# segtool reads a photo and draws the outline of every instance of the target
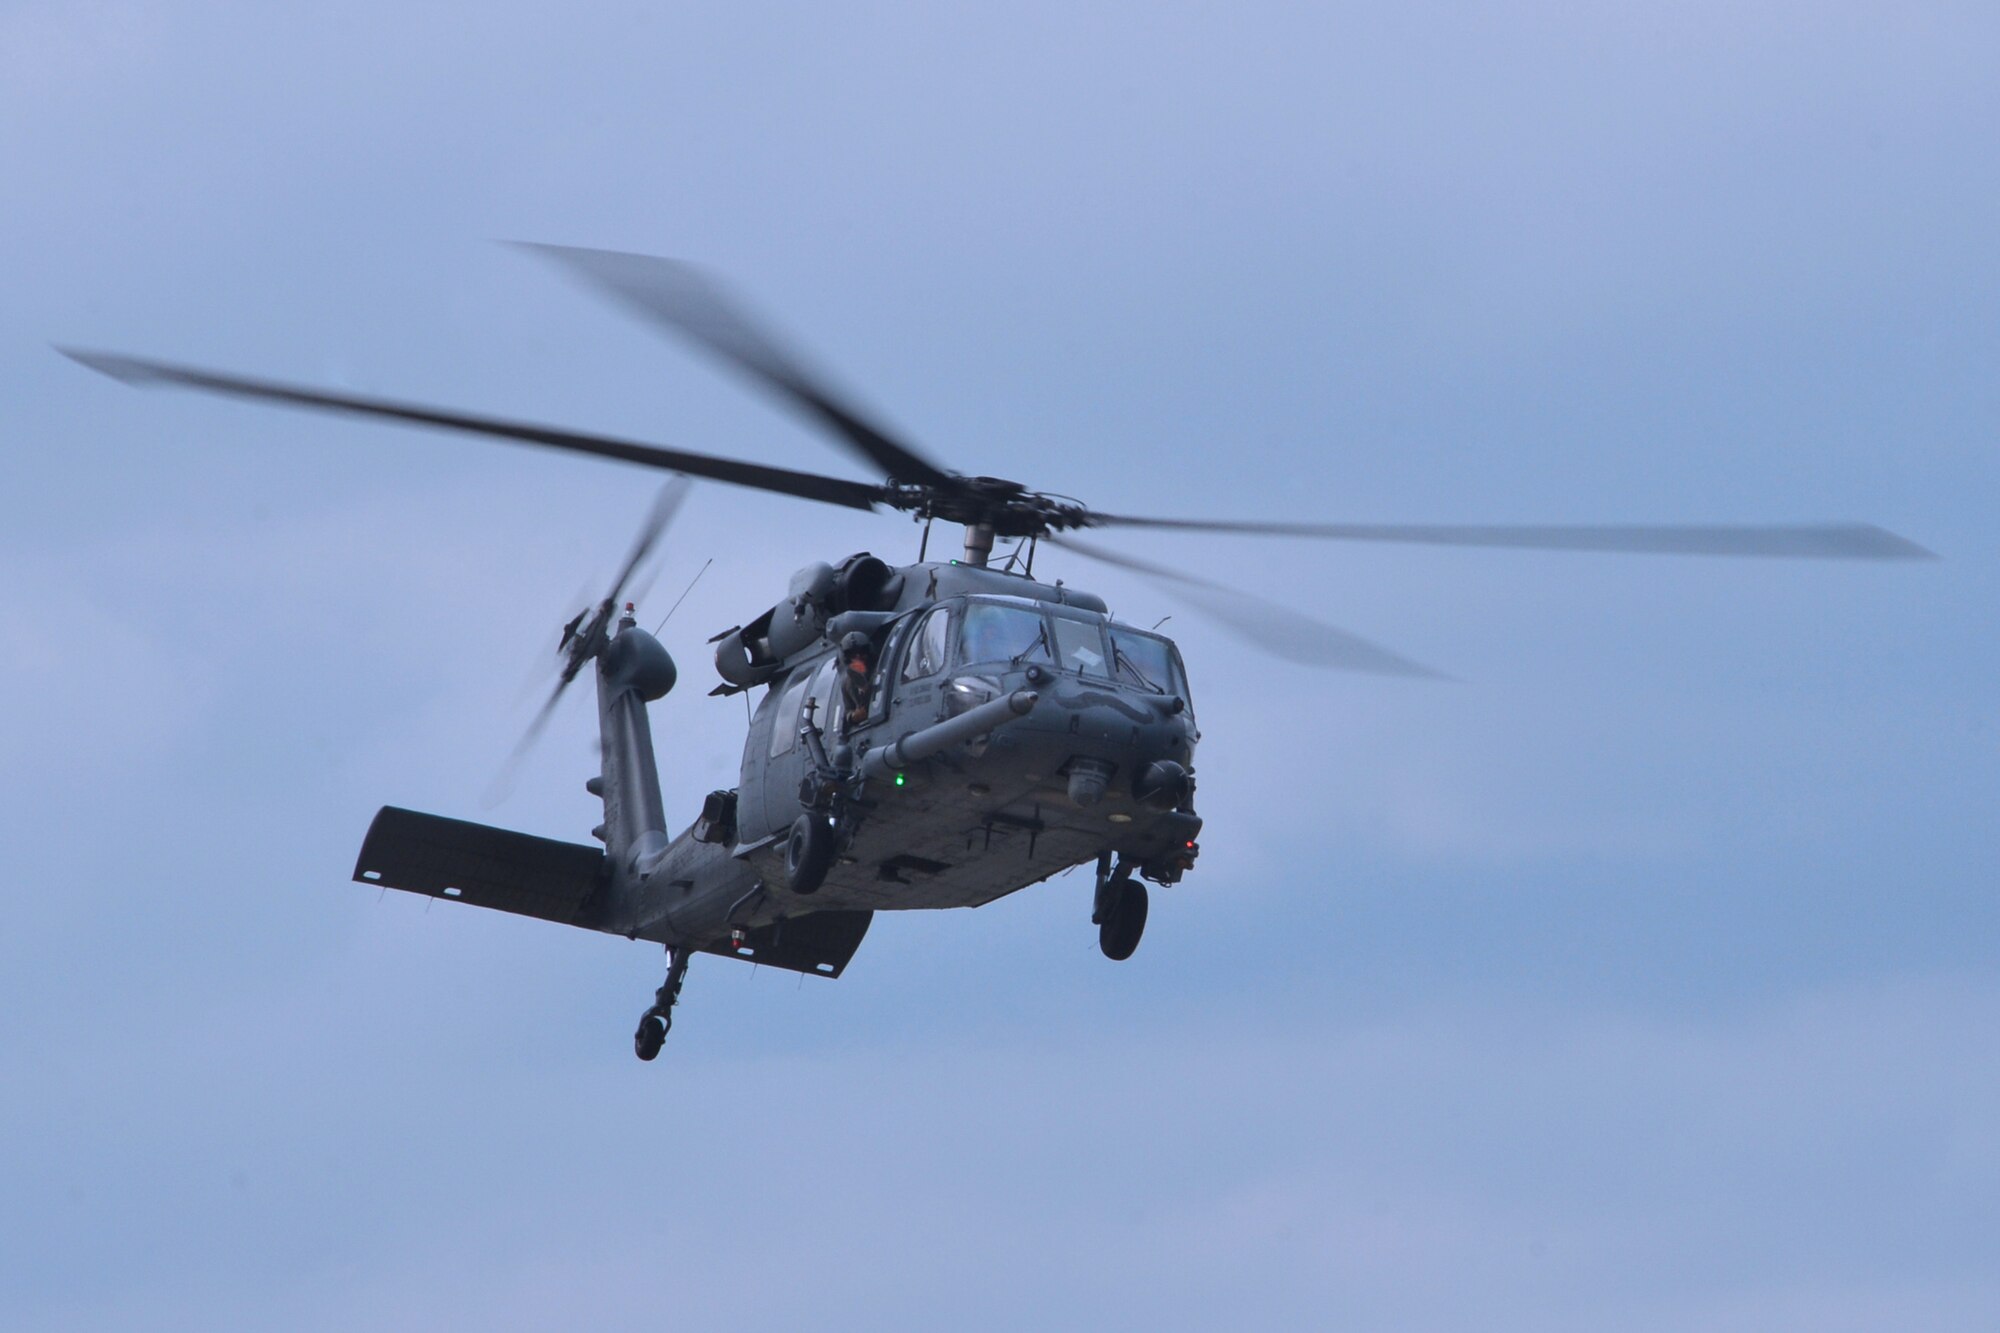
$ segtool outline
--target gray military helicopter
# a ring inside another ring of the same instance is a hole
[[[558,681],[522,743],[538,734],[558,699],[586,666],[595,666],[603,765],[585,786],[604,803],[592,847],[386,806],[367,831],[355,880],[663,944],[668,972],[633,1036],[640,1060],[659,1054],[693,954],[705,953],[836,978],[856,952],[876,911],[979,906],[1079,865],[1095,864],[1094,922],[1106,957],[1130,958],[1148,922],[1148,883],[1174,885],[1197,863],[1202,821],[1195,808],[1196,717],[1183,659],[1171,638],[1118,621],[1098,596],[1033,575],[1044,542],[1149,578],[1268,651],[1307,664],[1411,677],[1435,674],[1379,645],[1236,591],[1078,541],[1077,530],[1130,528],[1494,548],[1880,560],[1929,557],[1923,548],[1872,525],[1707,526],[1439,526],[1153,518],[1108,513],[1010,481],[950,471],[862,416],[696,269],[675,261],[608,251],[526,246],[645,319],[691,340],[814,420],[885,479],[863,483],[607,437],[96,352],[64,350],[75,361],[129,383],[187,388],[615,458],[675,472],[608,593],[563,627]],[[676,663],[619,598],[684,498],[690,476],[861,510],[905,510],[924,524],[917,561],[899,567],[866,552],[801,568],[781,601],[713,638],[719,696],[759,690],[735,788],[711,793],[691,826],[673,835],[664,810],[646,708],[676,685]],[[932,525],[940,520],[963,528],[956,558],[927,559]],[[1000,539],[1015,543],[1002,562],[992,556]]]

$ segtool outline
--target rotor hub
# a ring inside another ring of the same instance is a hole
[[[1054,531],[1091,526],[1091,516],[1085,506],[1073,500],[1028,490],[1022,483],[990,477],[953,477],[945,484],[892,485],[882,499],[892,508],[913,512],[926,519],[940,519],[973,528],[987,528],[995,537],[1016,538],[1040,537]]]

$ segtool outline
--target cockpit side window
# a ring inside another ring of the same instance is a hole
[[[905,654],[901,679],[907,682],[926,678],[942,670],[946,664],[946,652],[950,617],[945,607],[938,607],[929,613],[914,635]]]
[[[959,661],[964,664],[1040,662],[1053,662],[1047,623],[1039,612],[1026,607],[979,602],[968,603],[961,623]]]
[[[1101,625],[1097,623],[1073,619],[1059,614],[1053,618],[1058,662],[1063,669],[1101,677],[1109,675],[1109,661]]]
[[[1191,718],[1194,712],[1194,703],[1184,664],[1176,646],[1169,642],[1168,646],[1175,691],[1184,703]]]

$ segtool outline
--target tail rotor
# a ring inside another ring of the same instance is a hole
[[[688,477],[676,474],[661,489],[625,561],[601,601],[580,611],[564,626],[556,652],[560,662],[557,681],[525,729],[484,798],[484,803],[489,809],[510,794],[520,763],[536,742],[572,681],[608,646],[619,611],[630,613],[635,609],[632,601],[620,602],[621,595],[658,544],[693,485]]]

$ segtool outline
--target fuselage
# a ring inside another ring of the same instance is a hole
[[[839,676],[846,666],[827,645],[799,654],[770,679],[752,717],[734,800],[734,836],[723,842],[701,841],[692,826],[666,844],[640,842],[614,871],[633,919],[613,928],[666,943],[710,944],[735,932],[822,909],[899,910],[980,905],[1077,865],[1111,854],[1160,877],[1174,877],[1191,862],[1196,831],[1190,775],[1198,733],[1183,667],[1172,641],[1113,621],[1097,598],[993,570],[936,563],[902,569],[903,605],[877,621],[865,709],[849,713]],[[1025,691],[1034,695],[1033,707],[987,734],[863,783],[835,862],[811,896],[791,891],[783,845],[821,754],[848,771],[865,755],[992,700]]]

